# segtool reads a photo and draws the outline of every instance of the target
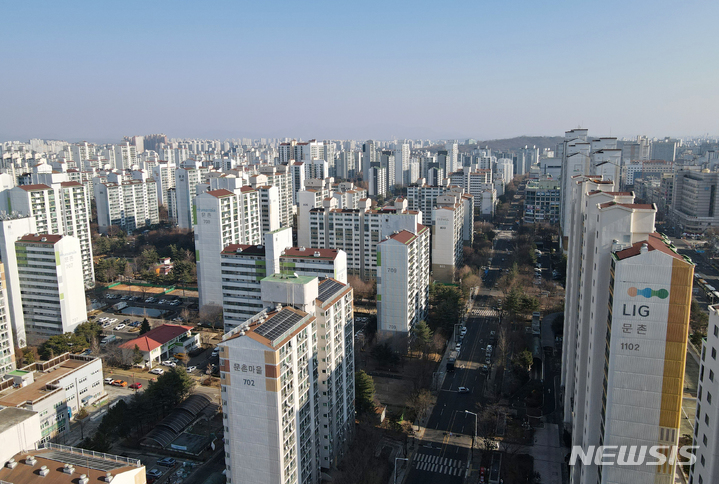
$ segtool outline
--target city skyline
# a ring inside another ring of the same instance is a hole
[[[151,5],[134,2],[115,5],[80,3],[57,5],[4,4],[2,11],[11,21],[0,35],[0,54],[17,75],[2,76],[0,87],[6,94],[0,140],[40,138],[109,142],[130,134],[164,132],[175,138],[292,137],[308,139],[474,138],[485,140],[523,135],[553,135],[573,126],[588,126],[613,136],[693,136],[718,132],[713,114],[719,107],[719,97],[711,84],[719,69],[707,61],[713,57],[711,25],[719,6],[707,3],[678,9],[672,4],[606,2],[601,9],[577,4],[460,5],[452,9],[437,5],[363,3],[355,5],[319,4],[312,6],[284,3],[240,5],[234,3]]]

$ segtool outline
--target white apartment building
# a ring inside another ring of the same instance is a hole
[[[18,272],[17,256],[15,250],[15,242],[25,235],[31,233],[36,233],[35,217],[30,216],[4,214],[0,221],[0,259],[3,263],[6,277],[5,282],[6,309],[8,313],[15,345],[20,348],[27,347],[27,338],[24,319],[20,282],[19,277],[14,277]]]
[[[547,180],[531,180],[527,182],[525,190],[524,210],[523,219],[525,224],[544,223],[555,224],[560,221],[561,185],[559,181],[551,179]]]
[[[719,350],[719,305],[709,306],[709,320],[707,332],[707,336],[702,345],[694,427],[693,446],[699,447],[695,452],[697,462],[692,466],[689,480],[689,484],[707,484],[719,482],[719,449],[716,444],[719,433],[719,405],[715,399],[719,392],[719,364],[717,355]]]
[[[255,187],[259,197],[261,227],[261,235],[263,236],[280,228],[280,200],[279,189],[274,186],[267,185]]]
[[[571,231],[569,236],[562,371],[565,428],[571,429],[572,444],[580,446],[652,444],[677,441],[682,385],[674,383],[683,377],[686,332],[684,328],[684,342],[674,345],[673,340],[681,331],[675,331],[673,324],[687,324],[693,266],[674,253],[664,240],[654,232],[655,206],[634,204],[632,194],[598,190],[613,188],[613,183],[589,177],[575,177],[572,195]],[[654,481],[657,468],[652,468],[651,476],[640,469],[630,471],[625,467],[598,467],[579,463],[570,469],[571,483],[617,482],[671,482],[672,469],[660,468],[661,479]],[[678,308],[668,320],[667,311],[670,300]],[[632,473],[630,480],[616,474],[617,470]],[[657,371],[670,379],[653,378]],[[646,386],[646,381],[655,381],[650,391]],[[672,299],[664,301],[670,293],[663,286],[670,287]],[[643,301],[658,295],[657,301]],[[627,341],[636,337],[644,341]],[[665,402],[672,402],[665,411]]]
[[[403,230],[389,236],[377,245],[377,301],[378,335],[381,339],[408,333],[415,324],[427,318],[429,287],[429,274],[430,230],[419,223],[414,232]]]
[[[175,187],[175,176],[176,166],[174,162],[161,162],[152,167],[151,172],[152,178],[156,181],[157,185],[158,203],[167,207],[169,197],[168,190]]]
[[[410,180],[410,147],[408,143],[400,143],[394,153],[394,163],[395,175],[394,173],[395,184],[407,186],[411,184],[413,180]]]
[[[261,176],[251,177],[250,182],[252,187],[268,185],[277,187],[279,193],[280,207],[279,205],[280,221],[280,227],[292,227],[293,209],[292,186],[291,174],[289,168],[283,165],[276,166],[270,165],[260,165],[259,172]]]
[[[107,234],[111,226],[116,226],[129,233],[159,223],[159,209],[157,195],[157,187],[153,178],[146,181],[135,180],[123,181],[119,183],[95,183],[95,194],[99,231]]]
[[[457,185],[447,186],[431,186],[422,184],[408,187],[407,196],[407,201],[409,210],[418,211],[423,214],[422,224],[428,226],[432,225],[432,211],[436,204],[437,198],[449,192],[460,194],[464,191],[464,185],[456,186]]]
[[[102,359],[95,357],[65,353],[45,362],[37,362],[11,372],[10,379],[0,382],[0,406],[20,408],[37,412],[40,418],[41,442],[46,442],[69,431],[69,420],[83,407],[96,401],[105,394],[103,382]]]
[[[624,165],[622,168],[622,182],[626,185],[633,185],[635,178],[645,178],[649,177],[656,178],[661,178],[663,173],[674,173],[674,163],[661,160],[650,160],[646,161],[634,161]]]
[[[94,266],[90,228],[90,221],[91,213],[90,206],[87,202],[86,186],[78,182],[71,181],[59,183],[59,203],[61,211],[63,234],[75,237],[80,241],[81,255],[84,284],[86,288],[93,287],[95,282]]]
[[[222,285],[220,270],[220,252],[230,244],[256,245],[261,243],[259,196],[257,191],[249,187],[243,187],[233,192],[225,189],[206,191],[195,198],[195,210],[197,223],[194,227],[194,233],[200,307],[208,305],[222,306]]]
[[[671,209],[670,216],[674,221],[684,232],[695,233],[702,233],[710,227],[719,226],[719,189],[719,173],[707,170],[697,171],[683,169],[676,172],[673,187],[673,202]]]
[[[3,209],[9,213],[16,212],[21,214],[32,215],[36,221],[36,230],[41,233],[57,234],[62,232],[61,212],[58,208],[58,197],[55,191],[50,186],[43,184],[35,184],[31,185],[22,185],[2,192],[3,198]]]
[[[260,282],[262,278],[275,274],[330,278],[346,283],[347,277],[347,268],[346,255],[342,250],[326,249],[310,249],[302,247],[291,247],[291,230],[284,228],[266,236],[264,245],[253,245],[231,244],[224,249],[221,254],[222,301],[225,329],[228,331],[250,318],[264,307],[261,299]]]
[[[329,279],[320,282],[312,277],[289,277],[274,275],[262,281],[262,297],[271,304],[245,323],[224,335],[220,347],[221,393],[225,426],[227,483],[316,483],[320,481],[320,471],[337,464],[351,439],[354,422],[354,367],[352,288]]]
[[[6,274],[9,278],[18,277],[20,288],[25,327],[28,338],[42,341],[51,336],[73,331],[80,324],[87,321],[80,243],[76,237],[51,234],[27,234],[15,242],[15,249],[17,261],[17,274]]]
[[[124,142],[113,146],[114,154],[114,163],[113,168],[124,170],[130,169],[137,164],[137,148],[128,142]]]
[[[194,201],[197,194],[197,185],[205,182],[206,175],[210,169],[191,164],[175,169],[175,198],[176,216],[177,224],[180,228],[189,229],[196,223],[196,219],[194,209]]]
[[[437,205],[432,211],[432,217],[431,238],[432,244],[431,259],[432,273],[435,280],[444,283],[455,283],[455,272],[463,266],[463,253],[466,218],[465,211],[467,207],[462,196],[458,198],[451,195],[442,195],[435,200]],[[473,210],[473,204],[469,203],[469,210]],[[473,230],[469,230],[470,235]]]
[[[0,261],[0,379],[9,372],[15,369],[14,348],[12,329],[12,325],[10,319],[10,313],[8,305],[8,301],[6,295],[6,277],[4,264]]]
[[[388,190],[387,181],[387,168],[378,166],[374,166],[369,169],[368,174],[366,178],[368,182],[369,190],[369,195],[377,197],[382,196],[386,196]]]

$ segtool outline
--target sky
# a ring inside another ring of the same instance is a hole
[[[584,127],[601,136],[694,136],[719,133],[719,43],[716,36],[719,2],[617,1],[592,2],[512,1],[361,1],[347,2],[234,1],[68,2],[0,2],[0,66],[0,141],[36,138],[114,142],[124,136],[163,133],[171,137],[220,138],[290,137],[308,139],[473,138],[483,140],[528,135],[560,136],[569,128]]]

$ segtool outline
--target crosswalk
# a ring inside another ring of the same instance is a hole
[[[499,315],[497,311],[493,309],[487,307],[484,307],[480,308],[475,308],[471,311],[471,315],[475,317],[498,317]]]
[[[425,454],[417,454],[414,460],[414,464],[416,469],[421,471],[432,472],[454,476],[460,476],[464,474],[465,468],[464,463],[460,460]]]

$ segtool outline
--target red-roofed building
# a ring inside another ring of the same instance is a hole
[[[130,362],[136,346],[143,355],[145,366],[152,367],[176,353],[187,353],[199,347],[200,343],[200,339],[199,334],[192,334],[192,326],[168,324],[163,324],[136,338],[124,343],[119,346],[123,352],[123,357]]]

